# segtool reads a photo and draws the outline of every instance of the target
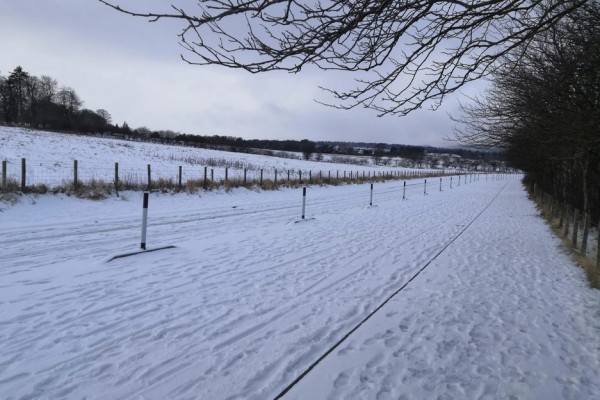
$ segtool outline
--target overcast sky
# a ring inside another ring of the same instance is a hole
[[[375,112],[362,109],[343,111],[319,105],[313,100],[332,101],[318,86],[347,88],[351,78],[348,74],[310,70],[299,74],[290,74],[282,72],[253,75],[242,71],[216,67],[202,67],[189,65],[179,59],[182,51],[177,36],[183,25],[172,21],[153,23],[119,13],[94,0],[1,0],[0,5],[0,73],[5,76],[17,66],[34,75],[48,75],[58,80],[59,84],[74,88],[84,101],[84,107],[94,110],[102,108],[110,112],[114,121],[120,125],[125,121],[133,128],[144,126],[154,130],[172,130],[191,134],[240,136],[246,138],[295,139],[357,141],[454,146],[442,139],[451,133],[453,125],[447,114],[455,112],[459,97],[450,97],[438,111],[421,110],[407,117],[377,117]],[[169,0],[150,0],[137,3],[145,7],[156,4],[169,5]],[[196,0],[173,0],[177,4],[195,4]]]

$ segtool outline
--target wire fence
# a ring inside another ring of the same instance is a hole
[[[192,186],[206,189],[218,186],[276,186],[282,184],[299,184],[357,182],[439,176],[445,176],[455,172],[443,170],[425,170],[421,171],[393,169],[365,170],[350,167],[345,169],[327,170],[317,170],[298,168],[263,167],[239,163],[230,164],[223,162],[209,162],[204,166],[175,165],[166,163],[160,164],[135,165],[126,163],[115,163],[110,165],[100,166],[77,160],[66,162],[44,161],[31,161],[24,158],[19,160],[3,160],[2,165],[2,189],[27,191],[42,186],[47,190],[53,190],[95,184],[112,185],[116,191],[120,188],[135,189],[184,188]]]

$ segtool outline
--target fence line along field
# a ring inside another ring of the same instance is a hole
[[[446,176],[453,173],[446,171],[426,170],[348,170],[312,170],[294,169],[280,170],[274,167],[268,169],[258,168],[252,165],[240,169],[230,168],[189,167],[185,169],[180,164],[173,172],[164,167],[158,170],[149,163],[144,167],[134,167],[124,168],[116,161],[113,168],[98,167],[92,164],[85,166],[78,160],[72,160],[73,164],[71,169],[56,162],[51,172],[43,168],[44,163],[31,167],[26,158],[22,158],[18,166],[9,169],[9,164],[7,160],[2,161],[2,190],[20,188],[21,191],[39,191],[40,186],[46,187],[50,190],[58,188],[100,185],[113,185],[116,191],[125,189],[189,189],[200,186],[204,189],[219,187],[253,186],[257,185],[263,188],[274,188],[279,185],[294,186],[301,184],[332,184],[405,179],[424,177]]]
[[[204,187],[216,185],[233,186],[260,185],[270,182],[269,188],[274,184],[333,183],[388,179],[404,179],[414,177],[446,175],[444,170],[413,169],[376,165],[355,165],[321,161],[306,161],[299,159],[277,157],[139,142],[132,142],[106,138],[62,134],[17,128],[0,127],[0,157],[3,161],[3,188],[9,187],[16,188],[42,186],[49,190],[55,187],[94,183],[112,186],[118,179],[121,189],[157,187],[176,188],[183,186]],[[371,159],[363,156],[362,161]],[[329,157],[332,162],[337,157]]]

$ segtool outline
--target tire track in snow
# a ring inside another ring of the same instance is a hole
[[[92,352],[97,349],[98,350],[97,354],[104,352],[108,349],[110,349],[119,344],[119,341],[110,341],[102,343],[99,347],[98,345],[93,346]],[[160,321],[163,327],[173,323],[188,316],[193,315],[193,313],[185,313],[185,316],[181,315],[174,315],[172,319],[166,318]],[[438,207],[442,204],[446,204],[447,202],[436,202],[425,210],[420,213],[416,213],[411,215],[414,220],[418,219],[418,215],[428,212],[433,208]],[[372,247],[379,244],[376,238],[372,243],[371,247],[368,246],[362,249],[363,252],[368,253],[368,250],[374,248]],[[82,358],[82,363],[81,367],[87,369],[88,360],[83,360]],[[355,237],[349,240],[344,242],[343,245],[349,245],[357,238]],[[265,318],[269,318],[273,316],[273,314],[266,313],[262,315]],[[206,349],[194,349],[201,355]],[[144,329],[152,330],[155,326],[147,326],[141,328]],[[158,375],[161,364],[154,366]],[[369,229],[375,233],[379,228],[375,226]],[[472,212],[468,211],[465,215],[460,216],[461,219],[467,216]],[[353,225],[358,227],[361,223],[360,221],[356,221]],[[131,335],[124,335],[120,337],[122,337],[125,339],[132,337]],[[456,217],[455,213],[448,214],[452,217]],[[142,332],[138,331],[134,336],[138,336]],[[255,263],[260,264],[266,260],[260,259],[263,260]],[[227,320],[227,313],[224,313],[223,315]],[[58,369],[60,365],[54,365],[54,367]],[[241,328],[248,328],[248,325],[246,325]],[[173,328],[172,326],[168,326],[165,328]],[[130,332],[126,332],[126,334],[131,334],[131,330]],[[351,245],[350,250],[354,251]],[[352,256],[352,254],[348,254],[348,257]],[[196,310],[200,309],[202,307],[198,307]],[[257,329],[255,333],[261,329]],[[308,249],[309,253],[312,250]],[[359,254],[355,252],[354,255]],[[88,354],[89,357],[92,354]],[[179,368],[177,371],[181,371]],[[298,361],[295,362],[298,364]],[[197,326],[194,328],[198,328]],[[71,365],[72,363],[68,363]],[[160,331],[164,332],[163,330]]]
[[[250,276],[272,270],[278,269],[293,263],[306,259],[307,256],[313,256],[330,253],[336,250],[337,248],[353,244],[357,239],[354,233],[346,233],[343,238],[351,237],[340,242],[339,240],[330,246],[327,246],[315,251],[308,245],[306,251],[300,254],[294,258],[281,263],[264,268],[242,273],[240,276]],[[450,203],[450,201],[442,201],[444,202],[437,203],[423,211],[418,213],[411,214],[410,217],[413,218],[429,213],[434,208]],[[428,232],[437,227],[437,225],[422,231],[418,232],[405,241],[398,244],[405,244],[410,242],[418,236]],[[229,275],[235,268],[219,272],[205,277],[207,279]],[[263,259],[244,264],[249,267],[256,265],[262,265],[267,260]],[[445,222],[456,217],[457,216],[453,215],[444,221]],[[216,286],[222,282],[216,282]]]
[[[52,259],[56,262],[65,261],[59,257],[52,256],[64,254],[66,248],[72,249],[75,238],[82,254],[89,255],[91,250],[93,256],[103,258],[108,252],[104,249],[113,243],[132,243],[139,230],[139,218],[132,218],[126,221],[120,221],[115,227],[114,222],[104,222],[100,225],[87,222],[81,228],[81,223],[58,223],[52,227],[45,226],[40,229],[44,234],[38,235],[29,229],[12,230],[10,237],[15,238],[0,242],[0,246],[4,246],[5,254],[7,258],[13,257],[19,259],[8,269],[3,269],[0,275],[9,274],[15,269],[21,270],[20,266],[29,264],[29,257],[45,256],[46,259]],[[299,205],[290,205],[274,207],[269,203],[252,206],[247,211],[224,213],[216,215],[205,215],[207,210],[202,210],[188,214],[183,218],[174,219],[170,218],[171,213],[162,213],[153,218],[148,228],[155,229],[168,228],[172,230],[174,225],[180,225],[177,229],[181,230],[181,234],[189,232],[197,233],[197,223],[204,221],[220,221],[225,219],[298,209]],[[341,208],[364,203],[356,198],[360,195],[365,195],[365,184],[347,193],[333,196],[326,194],[310,202],[309,206],[317,208],[329,205],[335,210],[320,210],[321,213],[336,211]],[[382,194],[394,194],[402,190],[402,185],[390,185]],[[387,199],[378,199],[381,204],[392,201],[400,201],[399,197],[391,196]],[[118,248],[111,250],[115,252],[122,252],[128,250],[129,246],[124,244]],[[224,208],[213,208],[210,210],[227,211],[231,207]],[[60,229],[69,229],[69,233],[57,234]],[[98,234],[111,234],[102,239],[98,239]],[[280,220],[288,220],[289,216],[283,214]],[[39,246],[40,241],[49,243],[45,246]],[[280,204],[289,204],[290,200],[283,200]],[[11,244],[18,244],[18,247],[6,248]],[[14,257],[25,253],[28,257]],[[109,224],[113,224],[108,227],[102,227]],[[181,229],[187,225],[187,230]],[[32,249],[32,243],[37,243]],[[160,237],[158,233],[153,236]]]
[[[80,237],[84,235],[108,233],[121,230],[139,228],[139,218],[135,217],[124,221],[122,219],[103,221],[102,226],[88,221],[82,222],[56,222],[51,225],[35,226],[24,228],[8,228],[4,233],[10,233],[11,239],[1,241],[0,245],[3,246],[17,243],[22,244],[43,241],[57,238],[56,233],[68,229],[72,232],[59,235],[60,238]],[[274,212],[299,208],[299,204],[289,205],[290,200],[280,201],[282,205],[274,207],[272,203],[261,204],[257,206],[246,206],[245,211],[226,213],[233,207],[214,207],[199,210],[180,218],[181,213],[161,213],[154,217],[154,221],[151,221],[151,226],[159,226],[180,224],[251,215]],[[328,195],[324,198],[319,198],[310,201],[310,205],[321,206],[330,204],[340,208],[340,199],[345,200],[349,205],[366,203],[367,201],[357,200],[357,195],[366,196],[367,192],[364,187],[368,184],[357,185],[357,191],[336,195]],[[394,194],[402,191],[402,185],[396,189],[392,186],[380,192],[376,192],[377,196]],[[394,197],[388,200],[381,200],[379,202],[400,200]],[[21,237],[26,234],[35,236]],[[78,230],[82,224],[84,229]],[[170,219],[174,216],[179,219]],[[109,227],[101,227],[109,224]],[[212,212],[212,215],[205,215]]]
[[[274,400],[281,399],[311,371],[344,342],[357,330],[388,303],[392,299],[403,290],[415,279],[435,260],[451,245],[490,207],[508,184],[507,181],[502,187],[495,196],[484,208],[481,212],[480,212],[450,241],[432,258],[405,283],[397,290],[393,293],[383,302],[370,313],[352,329],[341,338],[315,361],[311,364],[293,381],[274,397]]]
[[[78,223],[68,222],[62,223],[58,222],[51,225],[45,225],[32,232],[33,227],[8,229],[13,239],[0,242],[1,247],[15,243],[25,247],[17,248],[17,254],[27,248],[28,255],[48,254],[48,249],[32,250],[28,243],[48,240],[77,238],[78,242],[82,244],[89,243],[100,244],[116,242],[114,237],[109,237],[104,240],[81,238],[86,235],[93,235],[139,229],[139,218],[132,218],[126,221],[120,220],[103,221],[102,225],[87,221]],[[297,209],[298,205],[289,205],[290,200],[280,201],[284,205],[275,207],[270,203],[251,206],[249,210],[235,213],[227,212],[214,215],[206,215],[207,212],[218,212],[229,211],[230,207],[217,207],[205,209],[185,215],[185,218],[171,219],[172,214],[179,218],[180,213],[162,213],[152,219],[150,226],[154,228],[165,226],[171,227],[177,224],[190,224],[205,221],[258,214]],[[317,207],[325,205],[332,205],[338,208],[342,206],[349,206],[359,203],[358,195],[366,197],[364,187],[367,185],[358,185],[354,191],[337,195],[327,195],[310,201],[309,205]],[[402,190],[401,185],[389,187],[378,193],[377,196],[393,194]],[[380,203],[397,200],[395,197],[390,199],[379,199]],[[130,239],[131,233],[123,233],[124,239]],[[61,233],[57,237],[57,233],[67,229],[71,231],[67,234]],[[340,204],[341,201],[349,204]],[[111,224],[108,228],[103,226]]]
[[[243,332],[238,331],[234,332],[227,338],[213,346],[211,351],[222,349],[235,344],[241,341],[247,343],[251,341],[253,346],[256,346],[258,342],[262,342],[269,339],[269,334],[264,335],[259,338],[255,338],[257,333],[270,327],[272,323],[285,317],[293,311],[296,315],[304,306],[303,301],[301,298],[298,302],[287,306],[283,312],[280,307],[274,320],[274,315],[267,313],[260,315],[262,320],[251,326],[246,325],[242,326]],[[256,379],[261,380],[265,380],[268,375],[266,371],[272,371],[286,362],[282,359],[278,359],[266,370],[258,373]],[[139,396],[145,393],[152,393],[154,386],[152,383],[146,383],[144,388],[140,391],[136,391],[128,392],[128,396]],[[208,337],[208,342],[214,341],[215,338],[220,338],[223,332],[228,332],[231,328],[227,326],[220,328]],[[197,349],[191,352],[190,349],[186,349],[185,356],[200,357],[206,353],[206,349]],[[239,319],[256,318],[255,310],[250,309],[247,314],[236,314]],[[336,334],[343,332],[346,325],[342,325],[327,333],[327,337],[335,337]],[[301,342],[311,342],[315,340],[321,341],[323,337],[319,338],[318,333],[314,333],[318,337],[312,338],[313,334],[309,332],[309,337],[300,338]],[[303,353],[298,360],[293,361],[294,365],[302,364],[305,361],[309,362],[308,355]],[[368,257],[369,249],[362,248],[363,252],[358,258]],[[190,366],[188,370],[183,370],[179,372],[190,372],[198,367]],[[450,218],[458,218],[462,220],[464,216],[458,216],[452,213]],[[347,317],[356,314],[357,310],[351,311],[347,313]],[[377,246],[381,244],[375,239],[372,245]],[[243,346],[247,349],[248,344],[241,344],[237,347]],[[357,275],[355,274],[349,274],[348,278]],[[238,359],[236,355],[233,360]],[[266,287],[270,284],[265,283]],[[341,319],[336,322],[342,322]],[[237,321],[231,322],[237,324]],[[376,248],[376,247],[370,249],[372,250]]]

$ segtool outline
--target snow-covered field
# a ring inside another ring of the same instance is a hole
[[[327,177],[330,172],[332,177],[346,173],[372,174],[389,172],[408,171],[404,168],[369,165],[353,165],[264,156],[251,154],[237,153],[187,147],[118,140],[114,139],[64,134],[0,126],[0,160],[8,161],[8,177],[20,183],[21,175],[21,159],[26,158],[26,179],[28,185],[44,184],[52,187],[73,181],[73,161],[78,160],[78,179],[85,182],[94,179],[106,182],[113,182],[115,172],[115,163],[119,163],[119,172],[120,180],[135,183],[147,182],[147,165],[151,165],[152,179],[177,179],[180,165],[182,169],[182,181],[204,178],[204,167],[208,167],[207,176],[213,176],[215,181],[223,180],[227,166],[229,179],[240,179],[247,168],[247,180],[258,180],[262,168],[264,179],[272,180],[277,169],[279,181],[287,179],[288,170],[292,179],[296,178],[301,170],[306,178],[310,170],[315,177],[320,173]]]
[[[176,248],[107,261],[112,256],[138,249],[140,237],[141,193],[131,193],[97,202],[58,195],[29,197],[0,211],[0,344],[0,392],[3,399],[263,399],[275,398],[300,376],[304,376],[283,397],[293,399],[600,399],[600,293],[587,288],[582,271],[573,265],[526,196],[518,177],[501,180],[484,177],[452,189],[445,177],[441,193],[436,185],[423,194],[423,185],[412,186],[403,202],[401,181],[374,185],[374,206],[369,206],[369,185],[308,188],[306,221],[300,222],[301,190],[289,189],[259,193],[244,189],[188,195],[152,194],[149,209],[148,248],[175,244]]]

